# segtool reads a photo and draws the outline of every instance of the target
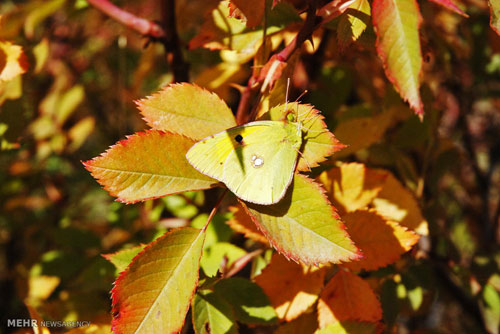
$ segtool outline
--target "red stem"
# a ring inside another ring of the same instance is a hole
[[[147,36],[156,39],[160,39],[165,37],[165,32],[162,27],[157,24],[153,22],[136,16],[128,12],[121,9],[113,4],[107,0],[87,0],[90,4],[115,20],[145,36]]]

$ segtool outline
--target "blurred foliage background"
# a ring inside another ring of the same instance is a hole
[[[36,308],[46,320],[89,320],[95,323],[110,324],[110,291],[117,271],[102,255],[130,246],[147,243],[171,228],[203,220],[215,197],[196,193],[177,195],[133,205],[117,203],[85,170],[80,161],[97,156],[115,142],[145,128],[133,101],[148,95],[173,80],[162,44],[152,42],[103,15],[84,0],[5,0],[0,3],[0,39],[22,46],[29,66],[25,74],[2,84],[0,91],[0,324],[7,332],[6,319],[30,317],[26,305]],[[404,104],[385,77],[374,47],[375,35],[368,17],[366,30],[356,42],[345,45],[338,41],[339,19],[318,31],[294,61],[290,100],[308,90],[302,100],[322,111],[335,135],[350,147],[333,158],[389,169],[417,196],[429,225],[429,236],[422,238],[410,257],[370,275],[402,274],[378,287],[388,330],[401,333],[468,333],[497,332],[500,321],[499,228],[500,204],[500,37],[490,28],[487,4],[476,0],[461,1],[470,17],[465,18],[427,1],[419,3],[424,20],[421,30],[424,65],[422,92],[426,114],[423,123]],[[245,85],[252,71],[252,57],[259,52],[254,30],[232,30],[240,37],[241,45],[231,45],[225,38],[230,33],[207,27],[206,21],[219,1],[176,1],[178,31],[192,81],[219,94],[235,110],[240,96],[234,84]],[[272,40],[273,49],[279,49],[296,33],[306,1],[283,2]],[[127,1],[115,1],[118,6],[150,20],[160,20],[157,0]],[[248,249],[248,243],[224,224],[229,214],[221,213],[212,236]]]

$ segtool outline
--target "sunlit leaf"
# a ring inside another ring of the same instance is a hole
[[[372,203],[376,212],[388,220],[395,221],[401,225],[410,229],[422,235],[428,235],[428,224],[422,214],[417,201],[412,193],[407,189],[395,178],[393,174],[388,173],[384,186]]]
[[[285,256],[308,265],[333,262],[334,263],[344,262],[356,259],[360,256],[357,249],[349,238],[342,222],[324,194],[324,190],[317,184],[303,175],[296,174],[293,183],[289,188],[283,200],[276,204],[267,206],[245,203],[248,210],[255,222],[276,249]]]
[[[119,142],[100,156],[84,163],[85,166],[104,188],[123,202],[130,203],[187,191],[211,188],[216,182],[212,179],[196,171],[185,158],[186,151],[193,145],[194,141],[182,136],[166,132],[151,130],[130,136],[125,140]]]
[[[277,318],[276,314],[267,297],[258,285],[250,281],[243,278],[229,278],[219,281],[214,287],[214,291],[225,299],[231,306],[237,319],[241,322],[248,324],[259,324],[268,325],[276,323]]]
[[[9,81],[22,74],[26,72],[28,65],[24,54],[21,46],[15,45],[7,41],[0,41],[0,84],[3,84],[2,81]]]
[[[116,268],[119,273],[126,269],[129,264],[131,263],[133,258],[143,250],[146,246],[145,244],[141,244],[134,247],[120,250],[114,253],[102,254],[102,256],[112,263]]]
[[[40,73],[44,66],[49,56],[49,42],[47,38],[43,38],[41,42],[36,45],[33,49],[33,54],[35,58],[35,67],[34,72],[36,73]]]
[[[381,170],[375,170],[366,168],[363,164],[355,163],[344,163],[338,168],[334,168],[324,172],[319,177],[319,181],[324,185],[329,197],[336,206],[344,212],[352,212],[367,207],[381,190],[385,182],[388,173]]]
[[[358,210],[353,212],[342,215],[347,228],[354,242],[361,250],[363,254],[363,258],[343,265],[354,271],[367,270],[374,270],[392,263],[398,259],[401,255],[411,249],[415,243],[419,240],[419,235],[405,228],[394,222],[387,221],[373,211]]]
[[[69,149],[73,151],[77,149],[84,143],[87,138],[92,132],[95,126],[95,120],[92,116],[88,116],[79,121],[73,126],[68,130],[68,136],[71,141]]]
[[[134,260],[125,271],[120,274],[112,291],[113,309],[113,333],[172,333],[180,330],[184,322],[184,318],[187,311],[198,280],[198,270],[204,239],[204,231],[188,227],[169,232],[148,245]]]
[[[255,279],[256,283],[261,287],[269,298],[279,318],[288,321],[295,319],[307,310],[317,299],[320,292],[323,287],[323,283],[325,271],[317,268],[304,266],[288,260],[279,254],[275,253],[270,263]]]
[[[149,126],[156,130],[160,130],[167,131],[184,135],[196,140],[198,140],[236,125],[234,117],[231,111],[224,102],[216,95],[195,85],[187,84],[173,84],[147,98],[137,101],[137,105]]]
[[[232,244],[225,242],[218,242],[208,247],[204,250],[203,255],[200,262],[200,265],[204,272],[207,276],[212,277],[216,275],[220,268],[225,258],[227,259],[227,267],[231,266],[236,260],[248,253],[246,251]]]
[[[337,31],[337,36],[341,48],[344,48],[353,42],[357,40],[366,29],[367,25],[369,24],[371,12],[370,3],[366,0],[356,0],[351,4],[340,18]]]
[[[61,281],[60,277],[54,276],[41,275],[39,276],[33,276],[29,278],[28,295],[28,300],[33,301],[33,304],[42,300],[46,300],[52,293],[57,287]]]
[[[231,306],[220,296],[214,292],[206,291],[199,291],[195,296],[192,303],[193,323],[195,333],[200,334],[233,334],[237,333],[237,326]]]
[[[382,311],[380,303],[371,288],[363,279],[356,275],[340,269],[335,276],[331,279],[322,292],[318,304],[318,318],[321,329],[330,324],[340,321],[351,320],[358,321],[377,322],[382,319]]]
[[[301,153],[297,165],[297,170],[306,171],[324,161],[332,154],[343,149],[345,145],[338,141],[332,133],[328,129],[323,120],[324,118],[319,112],[310,105],[305,105],[294,102],[282,104],[272,108],[269,112],[270,119],[275,120],[281,120],[285,118],[288,111],[297,116],[297,121],[300,123],[304,133],[302,140],[304,144],[301,149]]]
[[[373,24],[377,35],[377,51],[384,64],[385,71],[388,78],[394,85],[404,100],[408,102],[417,115],[423,115],[423,107],[419,92],[420,82],[420,75],[422,64],[422,60],[419,35],[418,31],[421,20],[419,9],[416,0],[374,0],[372,7]]]
[[[234,217],[226,222],[235,232],[243,233],[246,237],[264,244],[268,244],[268,240],[256,226],[249,215],[248,215],[240,205],[228,207]]]
[[[226,61],[218,64],[212,67],[207,68],[196,77],[195,84],[205,88],[217,94],[222,100],[230,100],[231,94],[236,90],[230,85],[233,83],[240,82],[248,76],[248,68],[238,63],[231,63]]]
[[[27,37],[30,38],[34,37],[35,30],[40,23],[51,15],[63,6],[66,2],[66,0],[51,0],[47,1],[37,1],[35,6],[29,12],[25,19],[24,26],[24,31]]]

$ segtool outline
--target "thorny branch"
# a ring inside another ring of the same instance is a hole
[[[265,64],[260,72],[255,72],[250,78],[247,85],[243,90],[236,116],[237,124],[243,124],[253,119],[252,105],[259,103],[260,94],[263,90],[273,86],[274,82],[279,78],[281,70],[285,67],[287,62],[296,50],[301,48],[304,42],[312,37],[313,32],[323,24],[328,22],[343,13],[354,0],[335,0],[326,4],[318,10],[319,0],[311,0],[307,9],[307,15],[304,23],[302,27],[291,43],[278,53],[271,57],[267,63]]]
[[[167,59],[172,69],[174,77],[174,82],[189,81],[189,77],[188,64],[186,63],[182,54],[181,44],[177,33],[175,15],[175,0],[164,0],[161,2],[162,10],[162,21],[161,25],[155,22],[138,17],[116,6],[108,0],[88,0],[89,3],[99,10],[115,20],[121,23],[127,27],[154,41],[158,41],[163,44],[167,53]]]

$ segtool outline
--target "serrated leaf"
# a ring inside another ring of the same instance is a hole
[[[222,297],[215,293],[210,291],[200,291],[194,297],[192,305],[192,312],[193,326],[196,334],[232,334],[237,333],[237,325],[231,307]]]
[[[183,83],[184,84],[173,84],[166,87],[160,91],[144,99],[137,101],[137,104],[148,125],[153,129],[167,131],[184,135],[193,139],[198,140],[236,125],[233,114],[224,101],[220,99],[217,95],[195,85]]]
[[[192,190],[206,189],[215,185],[216,181],[196,171],[185,158],[185,154],[195,142],[188,138],[173,133],[151,130],[147,132],[135,134],[119,142],[100,156],[83,163],[86,167],[102,186],[120,201],[127,203],[132,203],[144,200]]]
[[[0,84],[3,84],[2,81],[9,81],[22,74],[26,72],[28,66],[21,46],[15,45],[7,41],[0,41]]]
[[[422,235],[428,235],[428,224],[422,214],[417,201],[411,192],[407,189],[396,179],[392,173],[389,172],[382,189],[372,203],[375,211],[388,220],[397,222],[401,225],[410,229]]]
[[[343,322],[338,322],[331,324],[324,328],[318,330],[313,334],[375,334],[381,332],[381,327],[374,323],[364,322],[345,321],[341,321]]]
[[[500,35],[500,0],[489,0],[488,2],[490,9],[490,25],[493,30],[499,35]]]
[[[120,250],[114,253],[102,254],[102,256],[113,264],[119,272],[121,272],[126,269],[129,264],[131,263],[133,258],[143,250],[146,246],[145,244],[141,244],[134,247]]]
[[[205,233],[201,230],[189,227],[170,231],[147,246],[118,278],[112,291],[113,311],[112,333],[172,333],[180,330],[184,322],[184,318],[187,311],[198,280],[198,271]]]
[[[366,29],[367,25],[369,24],[371,12],[370,3],[366,0],[356,0],[351,4],[340,18],[337,31],[337,38],[342,49],[346,47],[351,43],[357,40]]]
[[[223,262],[224,258],[227,258],[227,267],[231,266],[236,260],[247,254],[246,251],[230,243],[224,242],[217,242],[204,250],[203,255],[200,262],[200,265],[204,272],[207,276],[211,277],[215,276],[221,267],[221,265]]]
[[[386,75],[393,84],[403,99],[408,102],[417,115],[423,115],[423,107],[419,91],[420,83],[419,77],[421,72],[422,62],[421,50],[418,30],[421,22],[421,18],[418,6],[416,0],[374,0],[372,7],[373,24],[377,37],[377,51],[379,56],[383,62]]]
[[[340,269],[330,281],[322,292],[318,304],[318,318],[321,329],[330,324],[340,321],[351,320],[358,321],[377,322],[382,319],[382,311],[380,303],[371,288],[363,279],[352,273]]]
[[[388,173],[381,170],[376,170],[365,168],[364,164],[354,163],[344,163],[338,168],[334,168],[324,172],[320,175],[318,179],[324,186],[330,199],[341,212],[352,212],[367,207],[381,190],[385,182]]]
[[[233,214],[233,218],[227,221],[227,224],[235,231],[244,234],[248,238],[261,243],[268,244],[268,240],[256,226],[249,215],[248,215],[240,205],[235,206],[230,206],[229,211]]]
[[[248,324],[253,324],[270,325],[276,323],[277,318],[276,314],[267,297],[258,285],[246,279],[240,278],[229,278],[219,281],[214,287],[214,291],[225,299],[231,306],[237,319],[241,322]]]
[[[306,266],[292,262],[275,252],[269,265],[262,270],[261,274],[255,277],[255,281],[264,291],[269,298],[279,318],[288,322],[298,317],[308,309],[316,301],[323,286],[325,271],[321,269]]]
[[[429,0],[448,9],[456,13],[465,17],[469,17],[466,13],[457,6],[453,0]]]
[[[316,265],[329,262],[336,263],[353,260],[361,257],[357,249],[350,239],[342,222],[324,194],[324,190],[317,184],[303,175],[295,174],[293,183],[289,188],[283,200],[276,204],[267,206],[245,203],[247,210],[259,228],[277,250],[288,258],[309,265]]]
[[[324,161],[332,154],[346,147],[337,140],[333,134],[328,129],[323,120],[324,118],[319,111],[315,109],[310,105],[301,104],[294,102],[279,105],[274,107],[269,110],[269,115],[263,115],[263,119],[268,117],[272,120],[279,120],[285,118],[288,111],[297,116],[297,120],[303,128],[304,134],[302,140],[304,144],[301,149],[301,153],[296,167],[300,171],[308,171],[310,168],[318,166],[320,162]]]
[[[384,219],[375,212],[363,210],[360,210],[343,215],[343,218],[353,240],[363,253],[363,258],[358,261],[342,264],[346,267],[353,271],[368,270],[374,270],[393,263],[404,253],[410,250],[419,240],[419,235],[405,228],[394,222],[388,221]]]

